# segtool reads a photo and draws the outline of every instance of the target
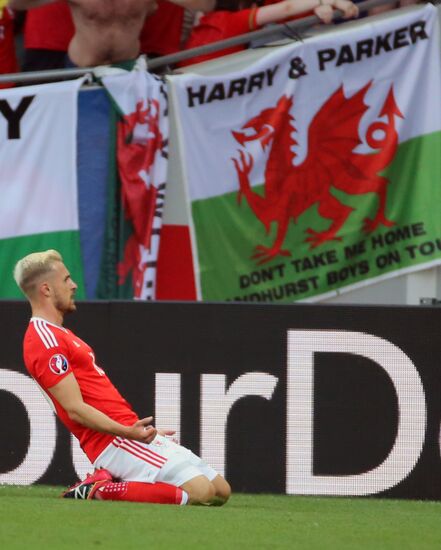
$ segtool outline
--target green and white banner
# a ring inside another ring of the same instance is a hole
[[[372,283],[396,275],[441,264],[441,100],[441,78],[437,9],[429,5],[399,16],[329,33],[278,49],[239,72],[215,76],[181,75],[169,78],[178,115],[183,167],[191,213],[200,296],[204,300],[246,300],[287,302],[310,299]]]
[[[60,252],[79,286],[77,296],[84,297],[83,273],[80,249],[77,192],[76,150],[77,102],[78,90],[84,79],[73,81],[18,88],[0,91],[0,262],[2,274],[0,281],[0,295],[4,298],[23,297],[12,278],[13,267],[20,258],[29,253],[54,248]]]

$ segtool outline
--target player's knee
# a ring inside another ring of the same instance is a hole
[[[185,489],[189,495],[190,503],[195,504],[203,504],[208,503],[213,500],[216,494],[215,488],[211,482],[206,478],[198,478],[194,483],[184,484],[188,486]]]
[[[215,487],[216,491],[216,496],[222,503],[226,503],[230,497],[232,492],[231,487],[227,481],[223,479],[221,479],[218,483],[217,482]]]
[[[216,492],[214,487],[207,479],[207,483],[202,487],[202,486],[198,488],[196,495],[196,501],[199,503],[203,504],[210,503],[213,499],[215,496]]]

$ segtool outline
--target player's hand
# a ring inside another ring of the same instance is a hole
[[[177,444],[179,444],[179,442],[177,438],[176,437],[172,437],[176,434],[176,431],[175,430],[163,429],[157,429],[157,433],[162,436],[169,438],[172,441]]]
[[[157,435],[157,431],[155,427],[151,425],[153,418],[152,416],[139,420],[130,427],[130,432],[128,436],[129,439],[133,439],[145,443],[151,443],[156,436]]]

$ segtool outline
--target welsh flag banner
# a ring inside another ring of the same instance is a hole
[[[415,270],[441,265],[441,72],[439,32],[436,8],[429,5],[380,21],[343,29],[278,49],[239,72],[214,76],[180,75],[169,78],[180,125],[183,166],[192,219],[199,297],[205,300],[244,300],[290,302],[302,299],[315,299]]]
[[[2,274],[0,281],[0,298],[23,298],[12,277],[13,267],[20,258],[29,253],[54,248],[61,253],[74,279],[78,285],[77,297],[83,298],[85,294],[79,235],[76,158],[77,102],[78,90],[84,79],[73,81],[18,88],[0,91],[0,262]]]
[[[107,239],[103,259],[101,278],[98,289],[98,296],[108,298],[119,298],[154,299],[156,295],[156,270],[165,193],[168,158],[168,107],[166,85],[161,79],[147,72],[145,59],[140,57],[131,73],[103,77],[103,83],[116,106],[116,132],[114,148],[110,155],[116,157],[116,166],[109,185],[109,206]]]

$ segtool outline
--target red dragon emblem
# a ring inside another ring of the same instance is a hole
[[[122,199],[126,218],[132,222],[133,228],[133,233],[126,242],[123,259],[118,265],[119,285],[123,284],[131,271],[135,299],[141,297],[142,281],[147,266],[153,225],[153,220],[158,197],[158,189],[151,180],[151,169],[154,163],[156,153],[163,150],[165,143],[159,127],[159,102],[155,100],[149,100],[143,109],[144,101],[139,101],[134,112],[126,116],[118,123],[117,136],[117,161],[122,184]]]
[[[368,107],[363,101],[371,82],[349,98],[345,97],[342,86],[336,90],[322,106],[310,124],[308,139],[308,156],[299,166],[293,164],[296,155],[291,148],[298,143],[291,137],[295,129],[290,111],[293,105],[293,98],[282,95],[275,107],[266,109],[245,124],[240,131],[232,131],[233,137],[243,147],[247,141],[259,140],[262,148],[271,147],[265,171],[264,192],[262,196],[251,189],[249,176],[253,167],[253,156],[239,149],[239,158],[232,158],[237,174],[239,183],[238,204],[245,197],[252,211],[264,226],[268,235],[272,221],[277,224],[277,235],[271,247],[257,245],[252,257],[260,266],[278,255],[291,256],[291,251],[282,249],[290,220],[296,222],[299,216],[316,203],[319,215],[331,221],[328,229],[320,233],[309,227],[305,241],[313,248],[331,240],[342,240],[337,234],[353,209],[342,203],[331,194],[331,188],[358,195],[372,192],[378,195],[378,207],[374,218],[365,218],[363,229],[367,234],[373,231],[380,225],[391,227],[395,222],[386,218],[385,211],[389,179],[378,174],[390,164],[397,150],[398,136],[395,125],[395,116],[404,118],[396,104],[391,86],[379,115],[380,120],[370,124],[366,132],[366,142],[375,152],[371,154],[355,153],[354,149],[361,143],[359,135],[359,124]],[[249,135],[251,129],[254,133]]]

